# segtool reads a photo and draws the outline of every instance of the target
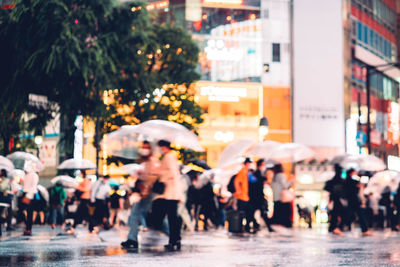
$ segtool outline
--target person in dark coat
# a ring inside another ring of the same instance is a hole
[[[357,178],[357,172],[353,169],[347,170],[346,180],[344,184],[345,192],[346,199],[348,203],[346,219],[345,218],[346,224],[349,228],[356,217],[354,216],[357,215],[362,232],[363,236],[372,235],[368,228],[366,217],[366,207],[363,206],[367,204],[362,202],[359,196],[359,192],[361,187],[362,186]]]
[[[249,179],[249,188],[250,206],[252,210],[253,226],[255,230],[259,230],[259,225],[254,218],[254,215],[257,210],[259,210],[264,221],[269,231],[272,232],[274,231],[271,226],[271,220],[268,216],[268,203],[265,198],[264,191],[264,185],[266,181],[266,178],[264,174],[264,170],[266,166],[265,160],[261,159],[257,161],[257,168],[255,172],[254,171],[254,175],[255,181]]]
[[[329,203],[332,208],[329,213],[330,219],[329,232],[332,232],[334,234],[341,235],[343,234],[339,227],[339,223],[344,217],[344,208],[343,203],[345,198],[344,189],[344,181],[342,178],[342,169],[339,164],[334,165],[335,173],[334,177],[330,180],[326,182],[324,189],[325,191],[329,192]]]

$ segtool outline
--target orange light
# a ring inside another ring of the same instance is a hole
[[[226,19],[227,21],[231,21],[232,19],[232,17],[231,16],[227,16]]]
[[[203,20],[206,20],[208,18],[207,14],[204,14],[202,17]]]
[[[255,20],[256,19],[256,15],[255,14],[251,14],[250,16],[250,20]]]

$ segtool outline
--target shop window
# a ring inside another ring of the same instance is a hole
[[[273,43],[272,46],[272,61],[275,62],[280,62],[281,58],[280,60],[280,44],[278,43]]]

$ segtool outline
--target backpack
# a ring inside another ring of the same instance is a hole
[[[63,189],[64,188],[59,187],[57,191],[57,187],[52,187],[50,191],[50,204],[54,206],[58,206],[61,205],[61,193]]]
[[[235,185],[234,186],[234,181],[236,177],[236,175],[233,175],[230,179],[229,184],[228,182],[227,190],[233,194],[236,192]]]

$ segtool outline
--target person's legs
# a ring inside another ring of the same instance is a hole
[[[362,232],[362,233],[366,233],[368,231],[368,227],[366,218],[365,213],[365,209],[361,208],[359,208],[357,209],[357,213],[359,221],[359,222]]]
[[[50,223],[52,226],[53,228],[55,224],[56,224],[57,220],[57,211],[55,207],[51,207],[50,210]]]
[[[33,207],[31,203],[29,206],[28,204],[27,212],[26,225],[26,229],[27,231],[31,231],[32,230],[33,218]]]
[[[181,240],[180,229],[180,227],[177,212],[178,201],[176,200],[166,200],[165,202],[165,206],[168,217],[169,230],[170,234],[169,239],[169,244],[175,244]]]
[[[130,228],[127,239],[130,240],[137,242],[138,242],[139,222],[140,224],[141,209],[140,209],[143,204],[141,199],[138,203],[137,203],[132,207],[130,216],[128,220],[128,223]]]

